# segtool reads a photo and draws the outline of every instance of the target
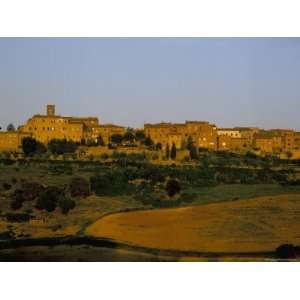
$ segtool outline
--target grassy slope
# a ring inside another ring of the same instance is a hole
[[[182,208],[123,213],[104,217],[86,229],[86,234],[94,236],[112,238],[124,242],[153,248],[172,249],[191,251],[218,252],[241,252],[272,251],[281,244],[286,243],[300,244],[300,236],[299,232],[300,224],[300,195],[283,195],[281,196],[263,197],[252,199]]]
[[[229,184],[225,185],[220,185],[212,187],[191,188],[188,191],[197,195],[195,202],[195,204],[205,204],[223,201],[228,201],[244,199],[257,197],[264,196],[269,196],[283,194],[300,194],[300,186],[290,186],[284,187],[277,184],[262,184],[258,185],[238,184]]]
[[[43,224],[21,223],[9,223],[4,220],[0,220],[0,233],[8,230],[9,225],[19,237],[28,235],[35,237],[57,236],[74,235],[84,230],[85,226],[97,220],[105,214],[131,208],[146,208],[141,203],[136,201],[131,197],[100,197],[92,196],[85,199],[76,199],[77,205],[67,216],[63,215],[58,211],[51,213],[41,212],[33,210],[34,215],[45,220]],[[286,188],[276,185],[237,185],[223,185],[207,188],[194,187],[189,191],[197,194],[194,204],[203,204],[223,201],[227,201],[266,195],[273,195],[285,193],[300,193],[300,187],[292,187]],[[62,186],[69,183],[72,176],[82,176],[88,178],[89,172],[77,172],[73,175],[64,174],[60,175],[52,174],[42,167],[28,165],[19,167],[11,166],[0,167],[0,187],[5,182],[11,182],[11,178],[16,178],[19,183],[21,179],[26,179],[32,181],[36,181],[43,184]],[[0,192],[0,209],[3,214],[10,211],[9,206],[9,195],[11,191],[5,192]],[[32,204],[26,203],[20,212],[25,212],[27,208],[32,208]]]

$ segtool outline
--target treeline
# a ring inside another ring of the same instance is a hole
[[[23,207],[24,203],[29,203],[34,209],[46,211],[50,213],[59,208],[63,214],[66,214],[76,206],[76,198],[81,197],[86,197],[90,195],[90,186],[89,181],[81,177],[72,177],[69,184],[63,187],[53,186],[44,186],[37,182],[24,181],[19,184],[16,181],[11,184],[5,183],[6,190],[12,190],[10,197],[10,208],[17,211]],[[16,188],[13,190],[13,185],[17,185]]]

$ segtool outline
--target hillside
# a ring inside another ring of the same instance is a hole
[[[255,198],[244,200],[179,208],[141,211],[113,214],[100,219],[86,229],[86,234],[91,236],[108,238],[135,245],[163,249],[173,249],[187,251],[220,252],[246,252],[273,251],[280,245],[286,243],[300,244],[300,195],[281,195]]]

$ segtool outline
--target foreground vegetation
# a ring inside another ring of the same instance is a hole
[[[243,155],[218,153],[205,151],[197,160],[180,164],[173,162],[166,164],[157,164],[140,154],[125,155],[115,152],[113,157],[100,159],[96,161],[71,160],[53,160],[42,158],[30,157],[18,159],[4,158],[0,159],[0,240],[27,238],[77,236],[82,236],[86,234],[86,228],[104,216],[113,213],[125,211],[184,207],[228,201],[236,204],[239,200],[265,196],[286,195],[300,195],[300,187],[298,161],[294,162],[261,158],[249,154]],[[217,207],[216,215],[222,211],[221,207]],[[217,225],[221,222],[213,218]]]

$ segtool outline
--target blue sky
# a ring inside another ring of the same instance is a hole
[[[238,126],[258,126],[266,128],[292,128],[300,130],[300,39],[258,38],[55,38],[26,38],[14,39],[0,38],[0,126],[4,127],[10,122],[19,125],[25,122],[32,114],[44,112],[46,103],[56,103],[58,113],[64,115],[98,116],[101,122],[110,122],[128,126],[140,127],[145,122],[158,122],[162,121],[183,122],[187,120],[207,120],[223,127]]]

